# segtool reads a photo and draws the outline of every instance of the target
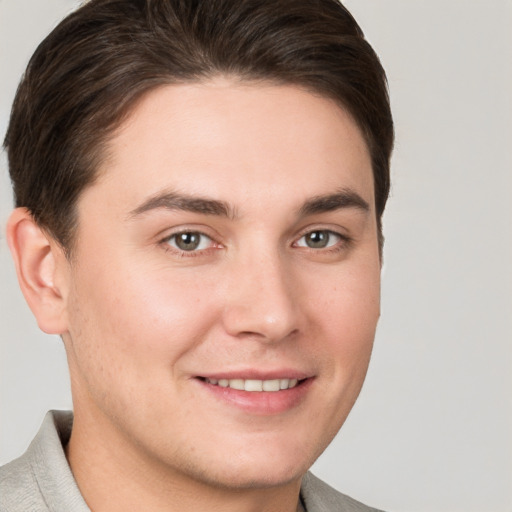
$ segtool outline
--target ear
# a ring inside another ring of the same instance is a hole
[[[14,261],[20,288],[41,329],[48,334],[62,334],[67,331],[67,324],[66,303],[69,269],[69,264],[62,248],[37,225],[32,216],[26,208],[17,208],[12,212],[7,225],[7,239]]]

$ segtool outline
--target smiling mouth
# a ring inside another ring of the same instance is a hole
[[[227,379],[201,378],[199,379],[211,385],[226,388],[230,388],[236,390],[251,392],[276,392],[295,388],[307,379],[303,379],[287,378],[266,380],[250,379],[239,379],[241,378]]]

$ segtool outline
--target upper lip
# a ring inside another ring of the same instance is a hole
[[[269,370],[267,371],[259,369],[245,369],[243,370],[218,371],[205,373],[195,376],[198,377],[208,379],[225,379],[262,380],[291,379],[303,380],[312,377],[313,373],[307,373],[303,371],[294,369],[285,369]]]

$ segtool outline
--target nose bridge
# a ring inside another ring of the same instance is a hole
[[[224,327],[232,336],[252,336],[267,341],[279,341],[298,329],[298,298],[295,292],[295,284],[291,267],[286,264],[278,250],[268,248],[265,250],[253,251],[251,255],[239,256],[231,268],[231,277],[227,293],[224,311]]]

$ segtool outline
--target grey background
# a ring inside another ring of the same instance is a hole
[[[383,312],[369,375],[358,403],[336,440],[314,467],[316,473],[341,490],[361,500],[394,512],[503,512],[512,510],[512,155],[512,2],[508,0],[351,0],[346,2],[379,54],[388,72],[397,132],[397,143],[393,161],[393,191],[385,218],[386,243],[383,276]],[[69,408],[71,404],[64,352],[59,339],[40,333],[20,293],[5,241],[5,223],[12,203],[5,156],[2,152],[0,168],[0,464],[23,452],[37,429],[47,408]],[[16,84],[35,46],[77,2],[72,0],[0,0],[0,132],[3,137]]]

